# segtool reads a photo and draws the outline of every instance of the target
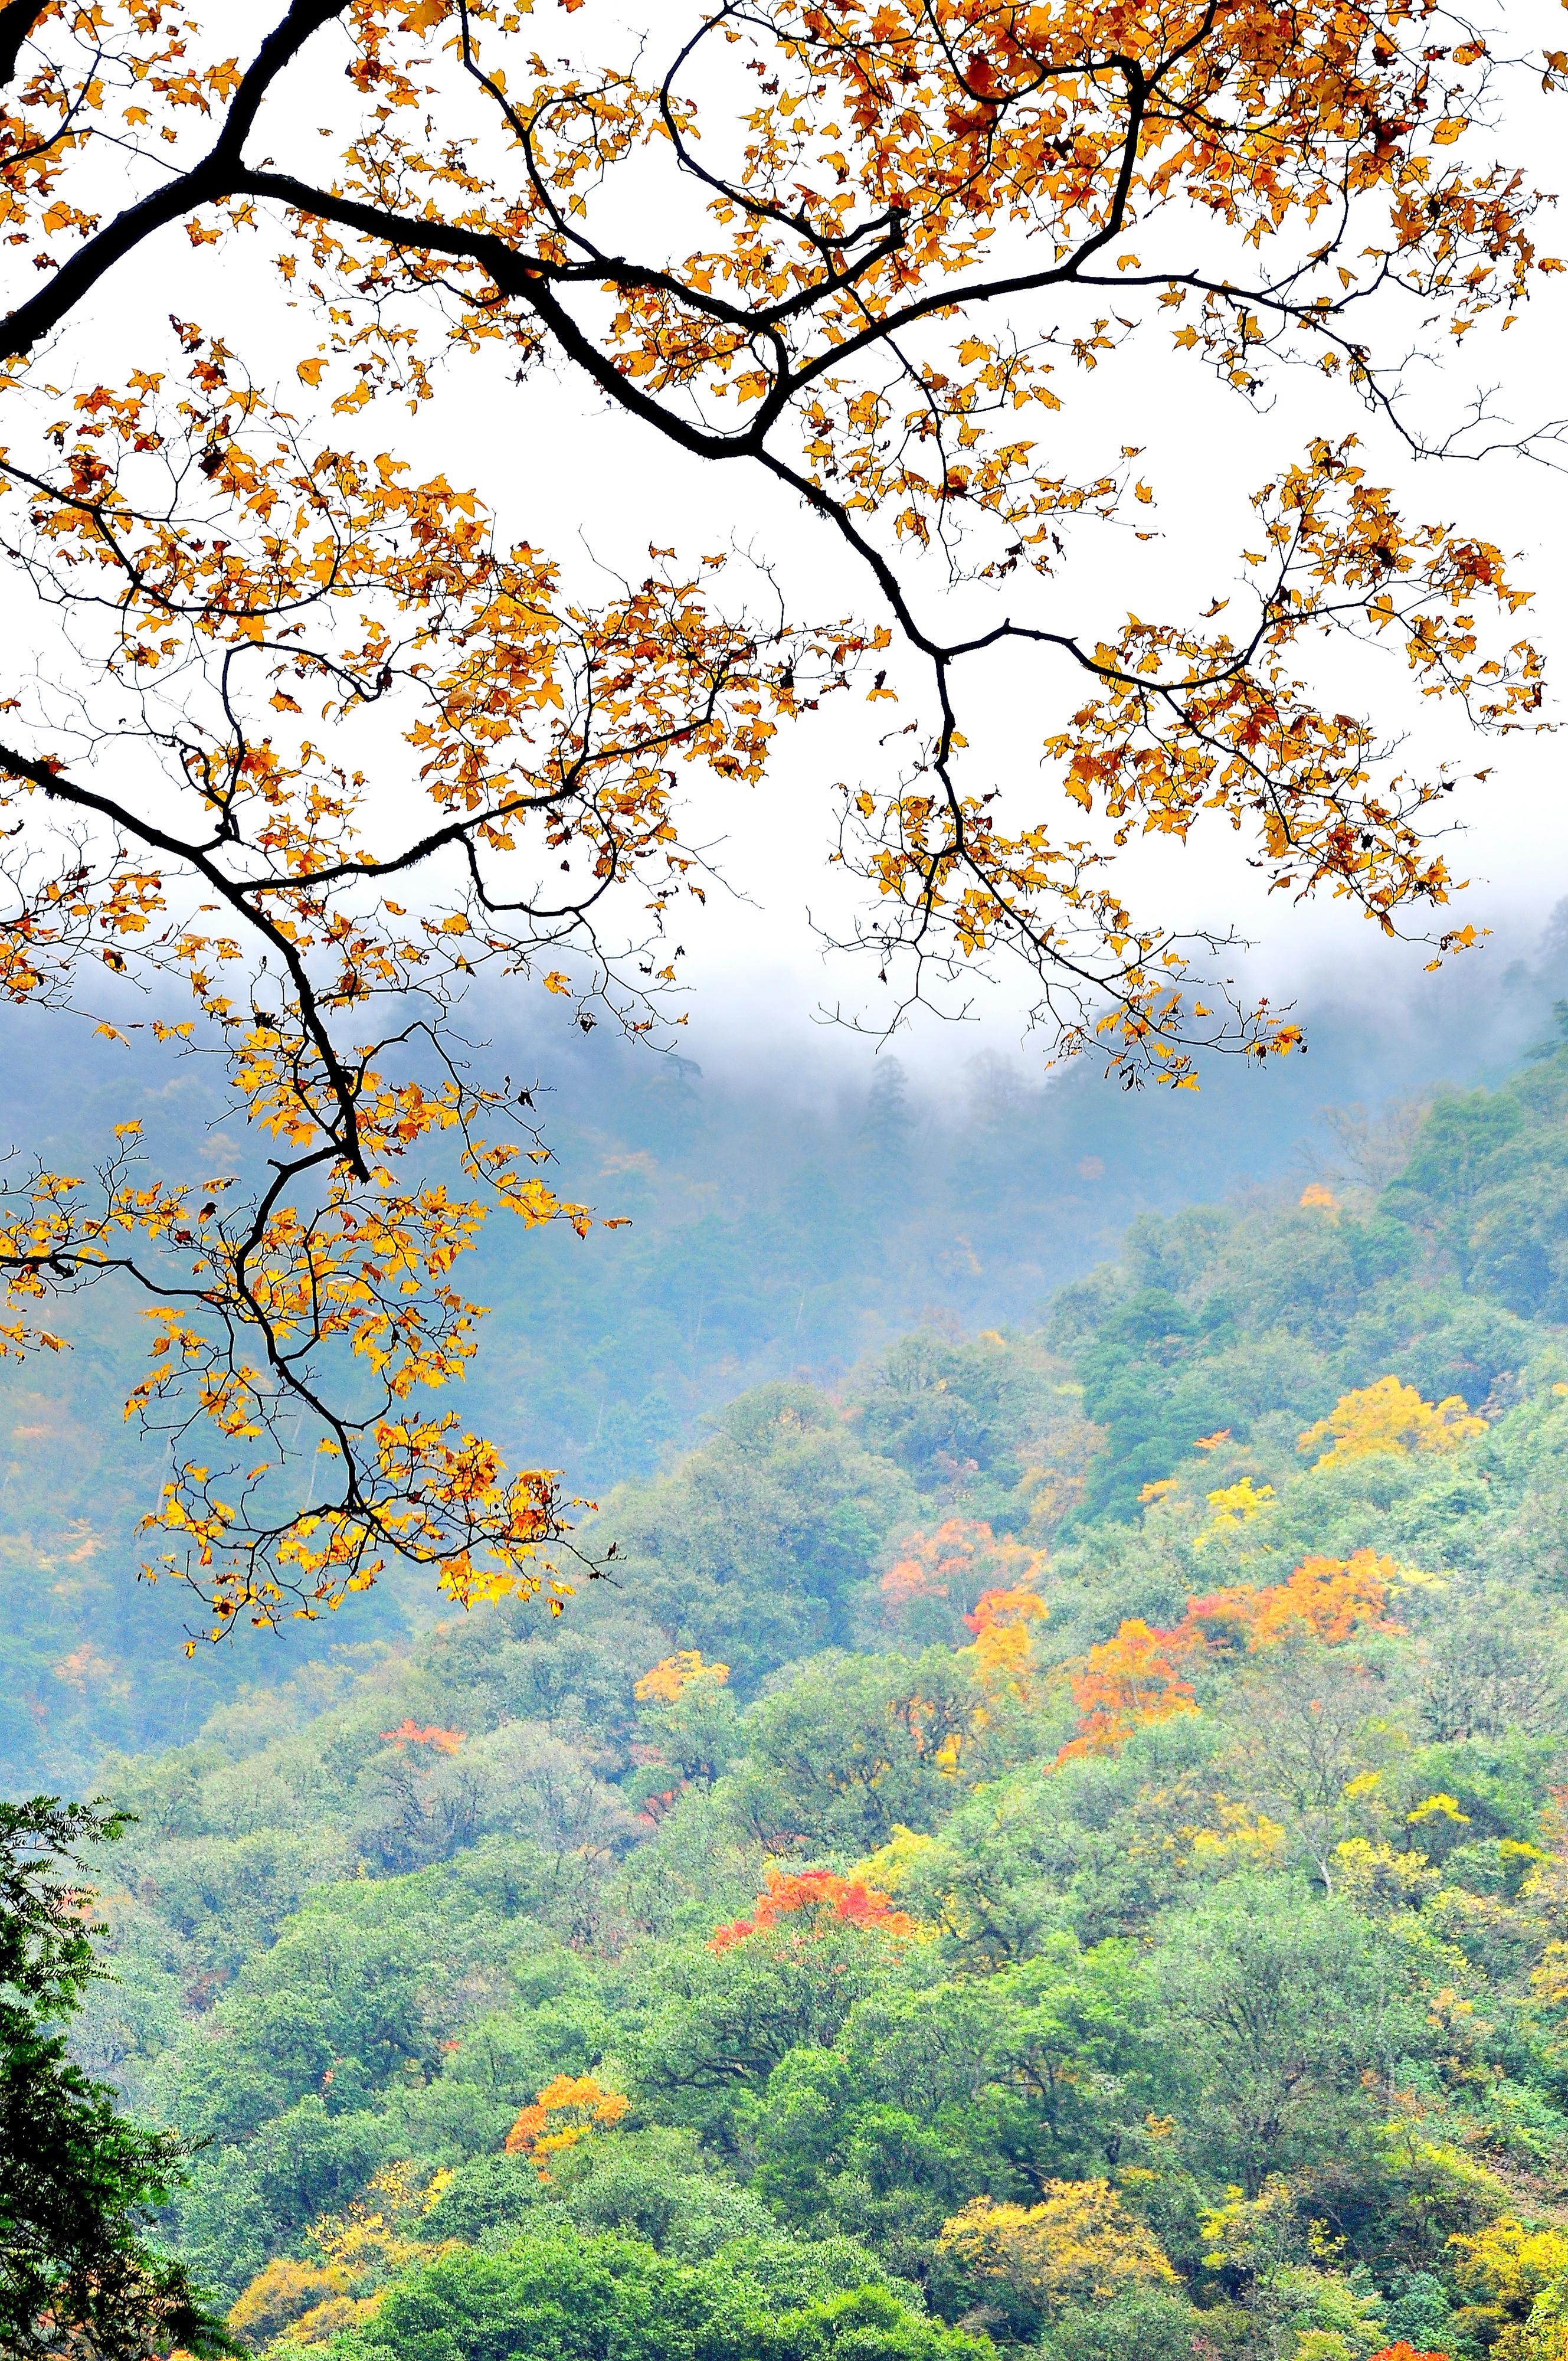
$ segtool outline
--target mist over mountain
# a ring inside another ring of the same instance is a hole
[[[722,1034],[710,1059],[646,1052],[601,1032],[510,1041],[481,1002],[468,1025],[477,1060],[534,1083],[555,1187],[630,1227],[521,1232],[500,1217],[488,1224],[469,1290],[492,1309],[457,1406],[519,1465],[557,1466],[585,1497],[664,1466],[724,1400],[767,1378],[832,1385],[907,1330],[1033,1327],[1051,1293],[1107,1258],[1137,1216],[1208,1200],[1295,1194],[1314,1173],[1362,1166],[1374,1180],[1400,1159],[1413,1112],[1437,1091],[1495,1080],[1557,1027],[1553,1004],[1568,994],[1568,903],[1533,942],[1499,941],[1397,994],[1377,960],[1303,999],[1310,1050],[1263,1069],[1215,1060],[1199,1093],[1120,1093],[1088,1058],[1059,1071],[953,1036],[941,1061],[825,1052],[815,1061]],[[47,1363],[0,1364],[0,1589],[5,1674],[24,1709],[9,1719],[0,1779],[81,1783],[103,1747],[161,1745],[192,1731],[225,1696],[291,1676],[302,1659],[383,1641],[432,1611],[416,1585],[391,1575],[356,1607],[351,1634],[329,1618],[183,1655],[188,1610],[178,1590],[137,1583],[136,1521],[155,1494],[168,1444],[124,1423],[122,1406],[144,1345],[141,1307],[110,1282],[81,1295],[60,1321],[71,1348]],[[58,1166],[88,1170],[126,1114],[153,1113],[174,1154],[222,1163],[243,1150],[217,1130],[210,1068],[80,1034],[77,1056],[62,1062],[53,1024],[6,1017],[0,1135],[26,1132]]]

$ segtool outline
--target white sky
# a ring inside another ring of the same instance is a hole
[[[1568,664],[1567,475],[1501,456],[1479,465],[1400,470],[1393,444],[1308,372],[1280,379],[1273,412],[1255,418],[1190,361],[1157,357],[1168,338],[1155,327],[1090,380],[1061,376],[1063,447],[1089,465],[1110,464],[1123,442],[1144,446],[1136,471],[1156,488],[1158,543],[1084,533],[1055,594],[1061,619],[1091,639],[1118,629],[1126,612],[1192,614],[1236,583],[1235,550],[1248,538],[1248,492],[1320,433],[1365,432],[1370,474],[1406,490],[1416,513],[1452,518],[1520,554],[1519,576],[1536,593],[1522,626],[1546,646],[1560,677]],[[837,542],[754,473],[701,468],[566,380],[512,390],[499,371],[466,362],[451,374],[443,398],[412,426],[403,411],[365,414],[358,435],[373,449],[386,443],[497,500],[505,529],[566,557],[576,548],[631,570],[651,541],[697,553],[749,545],[780,566],[800,606],[820,615],[876,611]],[[691,833],[716,845],[737,897],[719,893],[676,926],[687,955],[692,1054],[719,1063],[828,1051],[817,1012],[837,1001],[874,1016],[886,1002],[865,961],[823,957],[807,913],[842,928],[852,905],[825,865],[836,780],[879,763],[873,737],[907,715],[839,701],[792,735],[763,793],[707,796]],[[1259,938],[1248,980],[1280,997],[1360,972],[1374,1005],[1418,977],[1424,955],[1385,945],[1343,906],[1299,909],[1263,898],[1234,840],[1210,838],[1183,851],[1161,844],[1127,856],[1135,899],[1184,924],[1235,925]],[[1474,747],[1492,778],[1453,797],[1453,817],[1469,828],[1450,860],[1476,887],[1455,918],[1496,923],[1511,957],[1568,887],[1568,820],[1560,740],[1519,738]],[[304,315],[281,313],[270,277],[229,253],[215,266],[173,231],[149,251],[51,364],[56,383],[87,372],[108,381],[148,358],[148,324],[173,308],[230,335],[259,376],[273,353],[289,398]],[[1563,364],[1567,280],[1557,280],[1505,339],[1482,331],[1432,377],[1422,401],[1429,418],[1461,412],[1476,382],[1497,388],[1494,407],[1522,428],[1568,412]],[[1048,663],[1030,675],[1015,658],[967,691],[986,718],[969,763],[1004,785],[1010,812],[1052,806],[1036,769],[1038,741],[1082,697],[1082,676]],[[1017,1045],[1021,995],[1007,980],[978,992],[979,1026],[919,1026],[898,1053],[917,1067]],[[1495,146],[1550,188],[1563,150],[1563,101],[1549,107],[1522,78]],[[320,60],[288,84],[289,129],[310,161],[329,150],[315,136],[341,67]],[[1508,36],[1516,48],[1560,37],[1558,10],[1508,0]],[[1395,707],[1402,662],[1393,654],[1350,683],[1346,697]],[[1468,758],[1450,721],[1420,752]],[[1542,224],[1541,245],[1568,247],[1568,218]]]

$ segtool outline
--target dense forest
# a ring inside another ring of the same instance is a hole
[[[340,2361],[482,2361],[498,2355],[978,2356],[1019,2346],[1055,2361],[1361,2361],[1395,2347],[1473,2361],[1558,2361],[1568,2332],[1568,1047],[1531,1058],[1497,1089],[1441,1094],[1421,1118],[1341,1128],[1341,1170],[1134,1223],[1119,1253],[1017,1328],[930,1322],[867,1355],[831,1389],[773,1378],[729,1400],[686,1455],[607,1494],[591,1532],[615,1555],[555,1622],[516,1602],[359,1643],[223,1704],[188,1744],[108,1760],[98,1779],[137,1818],[97,1866],[115,1970],[82,2013],[77,2056],[189,2148],[164,2232],[250,2349]]]

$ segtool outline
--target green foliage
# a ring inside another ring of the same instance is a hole
[[[756,2185],[787,2218],[805,2224],[826,2219],[907,2258],[911,2241],[933,2240],[943,2221],[977,2191],[1025,2199],[1044,2178],[1091,2176],[1114,2158],[1161,2089],[1136,1962],[1118,1945],[1084,1957],[1070,1938],[1056,1937],[1040,1956],[991,1977],[946,1980],[920,1990],[889,1988],[858,2001],[833,2044],[795,2048],[771,2075],[755,2128]]]
[[[819,2053],[832,2044],[857,2002],[870,1993],[906,1984],[934,1971],[930,1961],[872,1930],[835,1924],[807,1939],[788,1922],[717,1955],[706,1946],[686,1945],[648,1967],[648,2008],[638,2031],[635,2049],[650,2099],[664,2114],[699,2126],[710,2140],[733,2150],[742,2136],[737,2123],[754,2119],[757,2093],[792,2052]]]
[[[832,2356],[876,2361],[976,2361],[989,2347],[927,2317],[885,2285],[823,2291],[824,2271],[809,2249],[775,2250],[765,2276],[753,2276],[744,2246],[722,2251],[703,2263],[684,2263],[624,2236],[583,2237],[560,2225],[524,2235],[505,2248],[442,2257],[396,2286],[366,2327],[334,2344],[336,2361],[393,2353],[402,2361],[497,2361],[523,2355],[531,2361],[832,2361]]]
[[[778,2223],[768,2208],[752,2191],[713,2169],[710,2157],[689,2128],[669,2125],[644,2125],[610,2142],[587,2143],[559,2159],[554,2171],[552,2194],[580,2228],[591,2232],[620,2231],[687,2260],[704,2259],[739,2241],[751,2241],[763,2257],[777,2246]],[[851,2279],[835,2284],[861,2284],[879,2276],[874,2257],[861,2251],[853,2257]]]
[[[713,1440],[686,1460],[677,1477],[613,1499],[609,1510],[625,1566],[617,1577],[674,1641],[751,1675],[850,1638],[852,1604],[890,1531],[914,1514],[915,1496],[906,1479],[888,1461],[859,1447],[832,1405],[813,1388],[775,1382],[741,1398],[723,1413]]]
[[[1497,1092],[1439,1098],[1416,1134],[1409,1160],[1378,1197],[1352,1185],[1332,1213],[1315,1206],[1236,1216],[1201,1208],[1135,1226],[1119,1273],[1066,1291],[1054,1314],[1053,1335],[1076,1359],[1088,1412],[1111,1436],[1079,1520],[1135,1514],[1139,1489],[1179,1466],[1199,1437],[1227,1428],[1239,1442],[1261,1441],[1271,1415],[1285,1411],[1304,1424],[1332,1398],[1393,1368],[1433,1400],[1455,1393],[1478,1408],[1523,1370],[1547,1343],[1544,1326],[1568,1318],[1568,1153],[1561,1144],[1568,1091],[1568,1051],[1559,1050]]]
[[[1062,1371],[1045,1356],[992,1332],[964,1342],[926,1331],[903,1339],[878,1360],[850,1394],[850,1415],[867,1447],[902,1466],[922,1494],[961,1483],[971,1499],[1003,1497],[1016,1485],[1026,1463],[1029,1446],[1053,1421]]]
[[[1354,1907],[1329,1894],[1304,1899],[1299,1880],[1241,1875],[1163,1918],[1154,1971],[1161,2027],[1181,2054],[1179,2074],[1168,2084],[1179,2125],[1177,2152],[1204,2184],[1257,2191],[1272,2172],[1316,2189],[1337,2183],[1342,2218],[1358,2171],[1378,2178],[1368,2159],[1385,2115],[1394,2061],[1413,2057],[1428,2045],[1419,1986],[1407,1949]]]
[[[977,1695],[971,1668],[949,1650],[933,1648],[914,1661],[896,1656],[828,1657],[805,1668],[788,1687],[761,1698],[747,1716],[745,1763],[725,1781],[716,1805],[769,1853],[803,1849],[856,1855],[876,1850],[899,1824],[927,1828],[950,1806],[954,1784],[943,1766],[943,1747],[970,1723]]]
[[[202,2354],[221,2354],[229,2342],[197,2297],[184,2265],[148,2243],[147,2223],[183,2175],[181,2143],[127,2121],[108,2088],[89,2079],[68,2059],[61,2022],[76,2012],[89,1982],[100,1974],[92,1938],[104,1930],[83,1914],[90,1894],[59,1872],[65,1864],[79,1867],[85,1848],[119,1838],[126,1819],[114,1810],[41,1797],[22,1805],[0,1803],[0,2351],[26,2361],[82,2345],[113,2361],[141,2361],[150,2343],[179,2343]]]
[[[1187,2298],[1172,2291],[1150,2288],[1124,2291],[1103,2303],[1072,2308],[1053,2323],[1038,2347],[1042,2361],[1190,2361],[1193,2353],[1214,2342],[1214,2314],[1199,2311]]]

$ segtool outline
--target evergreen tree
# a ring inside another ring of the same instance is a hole
[[[177,2345],[201,2355],[232,2350],[226,2334],[202,2306],[182,2267],[157,2250],[144,2235],[148,2216],[182,2178],[180,2144],[172,2136],[141,2129],[120,2114],[114,2092],[71,2063],[60,2023],[78,2008],[89,1982],[105,1973],[95,1959],[90,1893],[59,1873],[63,1864],[80,1868],[82,1846],[119,1837],[128,1815],[39,1796],[23,1804],[0,1804],[0,2353],[26,2361],[86,2349],[104,2361],[143,2361],[148,2351]]]

